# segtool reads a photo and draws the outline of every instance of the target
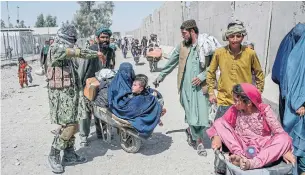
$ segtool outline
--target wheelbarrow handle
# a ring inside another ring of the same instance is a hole
[[[218,149],[217,149],[214,151],[215,155],[216,155],[220,158],[218,159],[225,160],[225,156],[224,156],[223,152]]]

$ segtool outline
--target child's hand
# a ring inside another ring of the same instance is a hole
[[[303,106],[299,108],[296,112],[298,114],[300,115],[298,116],[304,116],[305,114],[305,107]]]
[[[163,124],[163,123],[160,119],[159,123],[159,127],[160,125],[162,128]]]
[[[167,111],[165,108],[163,108],[161,114],[162,117]]]

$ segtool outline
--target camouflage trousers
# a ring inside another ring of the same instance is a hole
[[[69,87],[71,88],[57,89],[48,89],[49,101],[50,114],[51,122],[52,123],[60,125],[72,124],[77,122],[79,120],[77,119],[79,100],[79,92],[78,88],[74,87]]]
[[[62,126],[61,131],[54,137],[52,145],[55,149],[62,150],[70,147],[74,147],[75,140],[75,136],[74,136],[78,129],[78,120],[77,115],[78,117],[79,96],[79,92],[78,88],[74,87],[59,89],[48,89],[49,101],[50,113],[51,123],[57,124]]]
[[[54,137],[54,139],[52,145],[55,149],[61,150],[65,150],[67,148],[74,147],[75,141],[75,135],[78,129],[78,124],[74,123],[76,124],[71,124],[64,126],[63,125],[61,129]]]
[[[52,145],[53,147],[58,150],[65,150],[67,148],[74,147],[75,141],[75,136],[73,135],[69,140],[65,140],[61,138],[57,135],[56,137],[55,135]]]

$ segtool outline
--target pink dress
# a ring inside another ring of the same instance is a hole
[[[211,128],[206,131],[210,138],[217,135],[221,137],[222,141],[228,148],[232,154],[234,154],[246,157],[245,151],[247,147],[251,146],[255,148],[257,153],[255,157],[251,159],[249,159],[250,163],[250,169],[260,168],[267,164],[275,161],[279,159],[284,154],[291,150],[292,146],[292,139],[283,129],[272,109],[268,106],[265,110],[266,117],[264,118],[260,116],[259,112],[246,115],[240,112],[237,113],[236,123],[234,127],[227,122],[223,117],[216,120]],[[270,131],[268,131],[262,126],[265,121],[269,127]]]

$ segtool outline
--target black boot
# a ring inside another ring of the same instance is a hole
[[[69,147],[64,150],[63,160],[63,164],[66,166],[72,165],[73,164],[77,164],[84,163],[88,160],[86,158],[82,157],[77,154],[76,153],[74,149],[74,147]]]
[[[51,168],[52,168],[52,172],[57,173],[63,173],[64,171],[63,167],[61,163],[60,154],[60,150],[55,149],[52,145],[50,153],[48,157],[48,162]]]

